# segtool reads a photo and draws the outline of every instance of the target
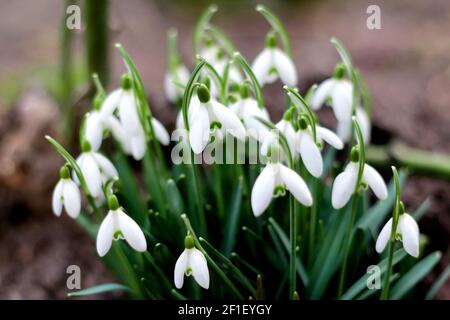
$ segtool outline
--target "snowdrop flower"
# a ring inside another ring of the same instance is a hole
[[[359,153],[357,149],[353,148],[351,154],[351,160],[342,173],[339,174],[334,181],[332,189],[332,204],[335,209],[339,209],[345,206],[354,192],[355,190],[358,176],[359,164]],[[368,185],[379,199],[382,200],[386,199],[388,194],[386,185],[381,175],[371,166],[365,163],[362,178],[362,182]]]
[[[186,85],[189,80],[190,75],[189,71],[183,64],[179,64],[173,71],[168,71],[165,76],[164,83],[164,88],[166,97],[171,103],[175,103],[183,97],[184,91],[182,88],[177,85],[177,83],[184,85]]]
[[[80,192],[77,186],[70,178],[70,174],[69,170],[67,166],[63,166],[60,170],[60,179],[56,185],[53,192],[52,201],[52,207],[53,211],[56,216],[60,216],[63,208],[64,207],[68,215],[72,218],[76,219],[80,213],[81,201],[81,197]]]
[[[100,197],[102,192],[102,184],[111,178],[118,177],[118,172],[110,160],[101,154],[92,150],[89,141],[83,141],[82,146],[82,153],[76,160],[86,181],[89,192],[95,198]],[[79,181],[75,173],[72,178],[79,184]]]
[[[323,160],[319,146],[314,141],[312,130],[307,121],[304,117],[301,117],[299,123],[299,130],[297,134],[296,152],[300,155],[307,170],[315,177],[321,177],[323,170]],[[343,143],[338,136],[328,129],[320,126],[316,126],[316,135],[317,141],[321,146],[323,141],[325,141],[335,148],[339,150],[343,148]]]
[[[105,256],[111,247],[113,239],[114,240],[124,239],[135,251],[144,252],[147,250],[147,243],[144,234],[138,224],[125,213],[120,207],[116,196],[112,195],[108,199],[109,212],[101,224],[98,231],[96,243],[97,251],[100,257]]]
[[[185,249],[179,257],[175,265],[174,276],[174,280],[176,288],[180,289],[183,287],[184,279],[184,275],[188,276],[192,275],[194,279],[202,288],[207,289],[209,288],[210,277],[206,259],[203,253],[199,250],[195,248],[194,243],[192,236],[188,235],[185,239]]]
[[[113,135],[122,145],[124,152],[133,156],[136,160],[140,160],[144,157],[147,146],[145,133],[139,115],[138,106],[133,92],[131,89],[132,84],[129,75],[125,74],[121,80],[121,88],[114,91],[108,95],[103,103],[100,113],[103,119],[108,119],[108,123]],[[152,117],[152,124],[155,135],[161,144],[166,145],[170,143],[170,137],[163,125],[156,119]],[[116,121],[111,117],[118,107],[119,122]]]
[[[268,33],[266,40],[266,47],[255,59],[252,65],[252,69],[261,86],[266,84],[275,82],[279,77],[285,85],[296,86],[298,81],[296,68],[293,62],[289,56],[277,47],[276,38],[273,33]]]
[[[259,117],[264,119],[270,121],[270,118],[266,108],[260,108],[257,102],[254,98],[250,97],[249,92],[248,84],[243,84],[240,89],[241,93],[239,98],[235,102],[230,105],[230,109],[240,118],[244,125],[247,130],[248,136],[252,137],[262,143],[269,131],[263,124],[258,121],[255,117]]]
[[[361,107],[357,107],[355,114],[357,120],[360,126],[365,144],[368,144],[370,141],[371,125],[370,120],[365,110]],[[343,121],[338,121],[336,131],[337,135],[345,142],[349,141],[351,133],[352,123],[350,120],[349,122]]]
[[[189,125],[190,129],[189,134],[189,140],[193,151],[197,154],[201,153],[208,143],[211,136],[211,131],[218,129],[224,133],[228,133],[243,141],[246,135],[244,126],[232,110],[226,107],[211,97],[208,88],[204,85],[200,85],[197,90],[197,96],[200,103],[197,108],[197,110],[193,110],[189,120]]]
[[[417,258],[419,255],[419,239],[420,235],[418,226],[416,222],[412,216],[407,213],[403,213],[398,217],[398,222],[397,229],[395,233],[395,239],[402,241],[405,251],[410,255]],[[391,217],[382,229],[377,239],[376,244],[376,252],[381,253],[385,248],[390,239],[392,228],[392,224],[393,220]]]
[[[304,180],[294,171],[275,159],[279,159],[279,147],[274,143],[270,149],[270,153],[271,160],[260,173],[254,184],[251,195],[251,204],[253,212],[256,217],[260,216],[268,207],[272,199],[272,198],[284,195],[286,190],[287,190],[294,196],[296,200],[306,206],[312,206],[312,196]]]
[[[322,82],[315,91],[312,96],[310,104],[313,109],[316,110],[320,108],[328,99],[331,99],[331,103],[336,119],[341,122],[351,123],[352,109],[353,88],[351,82],[343,78],[345,70],[343,64],[338,64],[335,69],[333,78],[328,79]]]

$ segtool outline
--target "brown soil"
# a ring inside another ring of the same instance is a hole
[[[292,38],[296,62],[300,72],[301,89],[328,76],[339,57],[329,42],[330,36],[336,36],[344,42],[367,81],[374,99],[373,120],[377,127],[413,146],[446,153],[450,153],[450,48],[448,40],[450,25],[450,3],[446,0],[356,1],[333,1],[289,2],[287,6],[277,2],[270,5],[286,22]],[[4,100],[0,98],[0,285],[0,298],[65,298],[67,291],[65,286],[66,266],[77,263],[82,269],[82,287],[114,280],[96,257],[94,244],[73,221],[53,217],[49,208],[49,193],[56,180],[56,170],[60,161],[41,139],[44,133],[51,131],[55,118],[55,106],[39,91],[28,91],[16,105],[13,115],[5,116]],[[113,79],[117,79],[123,69],[119,56],[113,51],[112,43],[116,41],[123,43],[134,59],[144,79],[155,115],[173,126],[175,113],[164,101],[162,81],[165,70],[165,35],[168,28],[173,26],[179,29],[181,50],[187,64],[192,66],[190,35],[195,20],[204,5],[188,5],[183,1],[123,1],[113,0],[111,10]],[[20,2],[1,2],[0,7],[1,16],[0,23],[0,76],[26,72],[37,66],[53,65],[58,58],[58,30],[62,8],[52,0],[43,0],[25,5]],[[412,209],[429,196],[433,199],[432,209],[420,223],[421,230],[430,237],[432,247],[443,251],[445,255],[439,267],[426,280],[429,284],[449,261],[450,209],[450,182],[413,175],[404,189],[404,201]],[[262,47],[265,32],[269,29],[265,22],[253,9],[253,1],[237,10],[233,2],[219,2],[221,9],[214,21],[231,35],[240,51],[251,60]],[[369,4],[378,4],[381,8],[382,30],[369,31],[365,26],[366,9]],[[266,96],[270,110],[276,120],[284,106],[279,85],[268,88]],[[440,299],[450,299],[450,282],[437,294]],[[77,37],[76,53],[81,54],[80,33]],[[36,100],[44,109],[34,109]]]

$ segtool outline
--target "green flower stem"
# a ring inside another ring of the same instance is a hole
[[[262,14],[269,23],[273,29],[274,30],[275,30],[280,37],[283,43],[284,50],[291,58],[292,56],[292,48],[289,36],[286,27],[278,17],[266,7],[263,5],[258,5],[256,8],[257,11]]]
[[[113,251],[117,257],[119,262],[122,266],[124,268],[120,269],[125,273],[125,277],[128,281],[128,284],[134,293],[138,295],[138,297],[142,294],[141,292],[141,288],[139,279],[138,279],[136,274],[124,252],[120,245],[120,243],[116,242],[117,243],[113,243],[112,247]]]
[[[316,237],[317,215],[317,201],[319,200],[317,195],[319,190],[319,186],[318,179],[317,179],[313,177],[312,180],[312,187],[313,203],[311,209],[310,223],[309,234],[308,255],[309,257],[308,261],[311,263],[314,256],[315,250],[314,251]]]
[[[210,20],[214,14],[218,9],[217,5],[210,5],[202,14],[198,20],[198,21],[194,28],[193,33],[193,46],[192,44],[194,57],[199,53],[204,32],[205,28],[209,25]]]
[[[89,74],[97,73],[104,84],[107,84],[109,76],[108,63],[108,0],[97,0],[95,1],[85,1],[86,31],[86,40],[87,59]]]
[[[168,61],[169,69],[172,74],[174,74],[178,65],[180,61],[178,54],[177,43],[178,38],[178,34],[176,30],[174,29],[169,29],[168,34],[167,32],[168,44],[168,55],[169,57]]]
[[[396,239],[395,238],[398,222],[399,217],[400,201],[400,185],[398,173],[395,167],[393,165],[392,169],[394,178],[395,186],[396,197],[395,206],[393,212],[391,234],[390,233],[388,258],[387,269],[385,277],[385,281],[382,290],[380,298],[381,300],[385,300],[389,298],[390,279],[392,271],[393,256],[395,248]]]
[[[250,80],[252,84],[254,94],[257,101],[259,107],[262,108],[264,107],[264,103],[262,91],[261,87],[259,83],[250,66],[246,60],[239,52],[235,52],[233,55],[233,59],[237,61],[240,65],[242,69]]]
[[[344,244],[344,254],[342,267],[340,276],[338,292],[338,298],[340,298],[343,292],[345,284],[345,280],[347,268],[348,258],[353,232],[353,227],[355,220],[356,216],[356,212],[358,204],[359,189],[362,181],[362,177],[364,169],[365,163],[365,149],[364,142],[361,129],[354,115],[352,118],[353,126],[356,130],[356,134],[358,143],[359,157],[359,161],[358,174],[354,192],[352,197],[352,201],[351,216],[345,237]]]
[[[221,168],[218,163],[217,165],[215,162],[212,166],[213,171],[214,175],[214,188],[217,205],[218,213],[220,219],[223,219],[225,210],[224,206],[223,195],[224,195],[222,185],[222,175]]]
[[[297,235],[297,217],[295,207],[295,201],[292,195],[290,193],[289,198],[289,203],[290,225],[290,240],[291,248],[290,255],[289,280],[290,278],[289,285],[289,297],[293,299],[296,288],[297,273],[296,270],[296,257]]]
[[[358,204],[358,199],[359,193],[355,193],[352,197],[351,210],[351,216],[347,228],[344,241],[343,250],[344,255],[343,258],[343,262],[340,273],[338,293],[338,298],[340,298],[343,293],[344,288],[348,261],[349,251],[351,246],[351,242],[353,226],[355,221]]]
[[[213,260],[205,250],[202,246],[198,238],[197,237],[195,232],[190,223],[189,219],[186,214],[182,214],[181,217],[188,231],[194,239],[196,247],[202,252],[209,263],[215,271],[223,281],[226,286],[228,286],[235,296],[237,298],[243,300],[244,298],[237,288],[234,285],[231,281],[215,262]]]

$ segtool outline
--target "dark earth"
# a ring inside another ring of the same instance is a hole
[[[61,0],[24,1],[0,1],[0,8],[0,210],[0,299],[66,299],[66,267],[75,264],[82,268],[82,288],[115,280],[97,258],[94,243],[73,221],[65,217],[55,218],[50,209],[50,195],[57,178],[57,169],[62,161],[42,138],[47,132],[58,136],[59,115],[57,106],[46,92],[45,87],[36,75],[42,69],[55,67],[59,58],[59,32],[63,10]],[[329,76],[338,57],[328,39],[335,35],[346,45],[367,81],[374,101],[373,121],[377,131],[400,140],[408,145],[440,153],[450,154],[450,4],[449,0],[333,1],[263,1],[285,21],[291,36],[302,89]],[[179,29],[181,51],[187,65],[193,67],[190,36],[195,20],[210,1],[115,1],[110,6],[111,52],[113,75],[110,89],[118,85],[118,77],[124,69],[118,54],[113,49],[114,42],[121,42],[134,59],[143,78],[155,115],[172,128],[176,111],[165,102],[163,91],[163,77],[166,66],[166,31],[171,26]],[[412,174],[403,192],[404,203],[413,209],[429,196],[432,200],[432,207],[420,223],[421,232],[429,236],[430,248],[442,250],[444,256],[440,264],[424,281],[423,287],[429,285],[449,263],[450,207],[450,181]],[[213,21],[227,32],[241,52],[251,61],[262,48],[268,25],[254,10],[255,1],[219,1],[220,10]],[[266,90],[266,101],[273,119],[278,119],[285,105],[279,82]],[[371,4],[380,5],[382,30],[366,29],[366,8]],[[75,54],[81,61],[83,54],[82,30],[75,35]],[[435,298],[450,299],[450,282],[448,281]],[[107,294],[88,298],[113,298],[118,296]],[[330,118],[325,111],[325,123]]]

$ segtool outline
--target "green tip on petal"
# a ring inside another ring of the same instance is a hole
[[[185,246],[186,249],[190,249],[194,248],[195,244],[195,242],[192,236],[191,235],[187,235],[185,238],[184,242]]]
[[[108,206],[109,210],[115,211],[116,210],[120,207],[119,204],[117,197],[114,195],[110,195],[108,198]]]

